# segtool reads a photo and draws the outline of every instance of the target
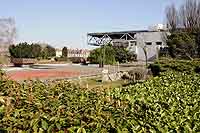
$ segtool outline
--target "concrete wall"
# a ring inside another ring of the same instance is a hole
[[[145,60],[145,56],[143,48],[145,46],[145,44],[147,48],[147,54],[148,60],[152,60],[156,59],[156,57],[158,49],[159,48],[162,46],[166,46],[166,41],[165,43],[166,37],[166,32],[141,32],[136,34],[137,48],[137,59],[139,60],[143,60],[143,61]],[[162,42],[162,45],[161,46],[156,44],[156,42]],[[153,43],[151,45],[146,45],[147,44],[145,43],[149,42]]]

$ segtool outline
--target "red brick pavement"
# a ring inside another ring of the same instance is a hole
[[[14,80],[21,80],[36,79],[41,79],[56,78],[68,78],[78,76],[80,75],[80,72],[74,71],[65,71],[49,70],[39,70],[37,71],[18,71],[10,73],[7,73],[8,78]]]

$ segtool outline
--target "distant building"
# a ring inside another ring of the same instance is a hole
[[[84,49],[68,49],[68,57],[80,57],[87,58],[89,55],[90,54],[90,50]]]
[[[144,48],[148,49],[147,50],[147,56],[149,61],[152,60],[156,59],[158,52],[161,47],[166,47],[166,39],[168,32],[164,29],[164,26],[160,25],[154,29],[148,30],[128,31],[113,32],[97,33],[88,33],[87,35],[88,39],[88,43],[89,45],[98,46],[105,45],[109,43],[110,43],[114,46],[120,46],[120,45],[125,47],[131,52],[135,53],[137,56],[137,60],[145,60]]]
[[[62,49],[57,48],[56,51],[56,57],[62,57]]]
[[[155,24],[157,25],[153,25],[149,27],[149,31],[166,31],[167,30],[167,26],[163,24]]]

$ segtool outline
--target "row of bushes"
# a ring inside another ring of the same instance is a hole
[[[39,81],[35,82],[30,81],[21,84],[5,79],[0,79],[0,130],[16,132],[26,131],[27,132],[54,132],[59,131],[87,133],[94,132],[98,133],[103,132],[183,132],[200,132],[200,108],[199,104],[200,86],[200,75],[192,73],[188,74],[180,72],[171,71],[160,74],[161,75],[143,83],[120,88],[106,89],[86,89],[72,84],[65,80],[57,82],[45,83]]]
[[[200,65],[200,61],[198,60],[192,60],[194,61],[186,60],[179,60],[169,59],[165,58],[165,59],[158,60],[160,61],[156,63],[159,64],[160,64],[161,70],[164,71],[174,70],[179,72],[183,72],[190,73],[195,72],[199,73],[198,68],[199,70]]]
[[[110,44],[108,44],[108,45],[100,47],[100,48],[95,49],[92,51],[91,52],[88,58],[89,61],[94,64],[100,64],[98,63],[108,64],[112,64],[110,65],[117,63],[115,62],[124,63],[129,62],[136,61],[137,57],[137,55],[133,53],[128,51],[126,48],[122,47],[115,47]]]
[[[200,73],[200,61],[198,60],[192,60],[194,61],[188,60],[182,60],[166,58],[163,58],[153,64],[150,64],[148,68],[150,68],[153,74],[153,76],[157,76],[160,75],[160,72],[171,71],[171,70],[180,72],[189,73]]]
[[[57,57],[56,56],[55,61],[61,62],[60,61],[62,62],[63,60],[64,62],[68,61],[74,63],[86,63],[86,59],[82,57]]]
[[[9,50],[11,57],[18,58],[43,58],[47,59],[48,57],[52,57],[56,55],[56,51],[55,48],[54,48],[49,45],[47,45],[47,46],[43,48],[38,44],[29,44],[25,42],[26,43],[20,43],[17,45],[11,45],[9,48]]]

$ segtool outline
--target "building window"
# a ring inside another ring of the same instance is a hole
[[[131,47],[136,46],[136,41],[130,41],[130,45]]]
[[[152,45],[152,42],[146,42],[146,45]]]
[[[156,45],[162,45],[162,42],[156,42]]]
[[[135,43],[135,41],[130,41],[130,43]]]

